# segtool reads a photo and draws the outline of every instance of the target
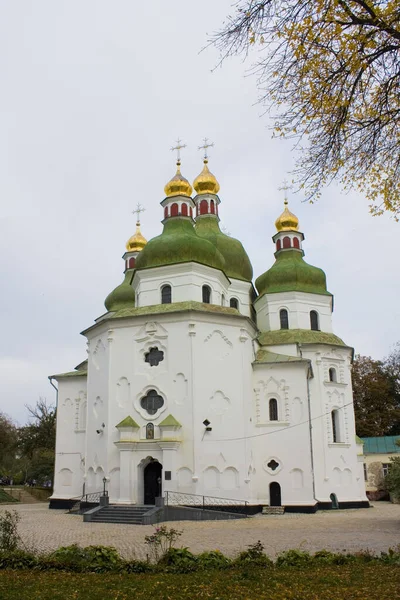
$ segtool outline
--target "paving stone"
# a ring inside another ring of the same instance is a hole
[[[399,544],[400,522],[400,505],[386,502],[377,502],[370,509],[323,511],[314,514],[258,515],[252,518],[228,521],[188,522],[171,522],[166,525],[184,531],[177,545],[187,546],[194,553],[218,549],[227,555],[233,556],[258,540],[264,544],[267,553],[272,557],[285,549],[300,548],[313,552],[322,549],[334,551],[352,551],[368,550],[378,553]],[[114,546],[126,558],[145,559],[148,550],[143,538],[154,531],[153,526],[95,523],[83,523],[82,516],[69,514],[64,511],[47,509],[47,503],[17,505],[1,505],[0,513],[6,510],[16,510],[21,516],[19,531],[24,543],[41,551],[50,551],[69,544]]]

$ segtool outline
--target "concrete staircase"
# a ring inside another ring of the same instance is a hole
[[[19,502],[25,504],[30,504],[43,502],[47,501],[45,499],[41,500],[37,498],[29,492],[30,487],[4,487],[4,491],[15,499]]]
[[[285,507],[281,506],[263,506],[262,513],[262,515],[283,515],[285,511]]]
[[[105,507],[104,507],[97,511],[92,515],[91,522],[104,523],[116,523],[133,524],[142,525],[142,516],[154,506],[148,505],[110,505]]]

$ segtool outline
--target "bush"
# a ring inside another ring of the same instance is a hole
[[[145,544],[149,545],[151,557],[156,564],[167,552],[173,548],[176,541],[182,534],[183,532],[163,525],[155,528],[154,534],[145,536]]]
[[[313,559],[309,552],[297,549],[293,549],[280,553],[277,557],[276,562],[276,566],[280,567],[295,566],[303,566],[308,563],[310,563]]]
[[[117,570],[123,562],[116,549],[112,547],[100,546],[95,546],[81,547],[76,544],[59,548],[48,556],[49,561],[51,566],[80,572],[85,571],[101,572]]]
[[[199,566],[203,569],[207,570],[210,569],[224,569],[228,568],[232,565],[232,561],[221,553],[218,549],[213,551],[210,551],[201,553],[198,557]]]
[[[15,511],[5,511],[3,515],[0,515],[0,550],[12,551],[16,549],[20,546],[21,542],[20,537],[18,533],[18,523],[20,520],[20,515]]]
[[[12,551],[0,550],[0,570],[5,569],[32,569],[37,568],[39,560],[35,555],[31,553],[24,550],[19,550],[17,549]]]
[[[159,560],[158,565],[166,567],[166,571],[181,573],[185,573],[194,571],[198,569],[198,557],[194,555],[186,548],[169,548]]]
[[[234,562],[237,564],[243,564],[266,567],[273,566],[273,561],[268,557],[267,557],[264,551],[264,546],[259,539],[258,542],[252,545],[249,545],[247,550],[240,553]]]

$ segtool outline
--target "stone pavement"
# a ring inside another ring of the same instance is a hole
[[[227,555],[233,556],[258,540],[264,544],[267,553],[272,556],[286,549],[299,548],[313,552],[322,549],[337,551],[350,551],[369,550],[375,552],[385,551],[390,547],[396,547],[400,542],[400,505],[386,502],[376,502],[369,509],[326,511],[321,511],[315,514],[286,514],[282,516],[259,516],[235,521],[179,522],[166,524],[183,531],[177,546],[187,546],[194,553],[218,549]],[[59,510],[49,510],[46,504],[0,505],[0,511],[15,510],[20,514],[19,533],[27,545],[41,551],[47,551],[75,543],[82,545],[112,545],[126,558],[146,559],[147,549],[143,537],[155,531],[152,526],[93,523],[83,523],[82,516],[69,514]]]

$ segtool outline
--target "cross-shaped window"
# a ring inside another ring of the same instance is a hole
[[[160,362],[165,359],[164,358],[164,354],[162,350],[161,352],[157,347],[152,347],[145,355],[145,362],[149,363],[151,367],[152,366],[158,366],[159,362]]]

